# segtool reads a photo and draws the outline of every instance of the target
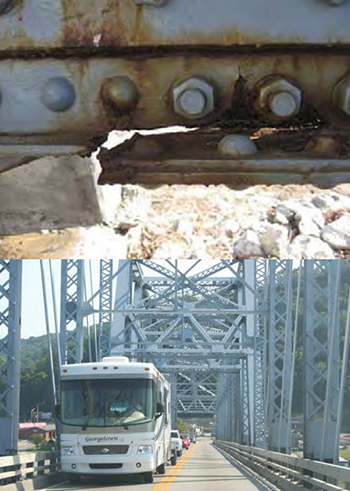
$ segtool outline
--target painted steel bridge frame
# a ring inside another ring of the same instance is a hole
[[[186,268],[183,261],[120,260],[116,269],[112,261],[100,260],[99,289],[87,288],[87,265],[80,260],[62,261],[61,282],[60,355],[62,362],[81,362],[84,355],[84,340],[95,340],[93,349],[89,344],[89,359],[100,359],[107,354],[126,355],[133,360],[152,362],[171,380],[173,417],[195,414],[217,415],[217,439],[237,442],[286,453],[290,453],[291,409],[296,348],[302,343],[304,388],[304,458],[338,462],[338,441],[342,409],[339,394],[343,387],[348,351],[340,352],[340,331],[339,296],[342,284],[342,261],[305,261],[294,269],[292,260],[250,260],[210,261],[194,261]],[[4,261],[0,262],[0,423],[0,433],[5,436],[0,443],[0,455],[16,452],[19,402],[19,357],[14,356],[20,349],[21,261]],[[347,337],[349,332],[349,306],[346,327]]]

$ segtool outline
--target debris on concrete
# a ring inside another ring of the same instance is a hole
[[[2,258],[155,258],[210,259],[268,257],[301,259],[306,258],[350,258],[350,183],[325,190],[309,185],[289,185],[253,186],[240,190],[231,189],[226,186],[186,186],[182,185],[147,188],[132,185],[96,186],[99,165],[96,159],[43,159],[0,176],[0,249]]]

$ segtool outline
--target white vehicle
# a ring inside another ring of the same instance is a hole
[[[174,443],[176,451],[177,456],[180,457],[182,454],[182,441],[179,434],[178,430],[172,430],[171,433],[171,441]]]
[[[170,385],[152,363],[135,363],[124,357],[106,357],[100,362],[65,365],[61,367],[61,403],[58,409],[61,425],[61,459],[62,471],[68,473],[70,480],[76,482],[84,475],[106,475],[139,474],[148,483],[153,482],[154,473],[164,474],[166,463],[170,460],[174,463],[172,455],[170,408]]]

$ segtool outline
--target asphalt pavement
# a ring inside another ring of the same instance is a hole
[[[140,483],[132,476],[128,478],[117,478],[113,477],[103,478],[83,478],[78,486],[67,482],[48,488],[57,491],[79,490],[106,491],[112,487],[119,491],[218,491],[231,491],[236,489],[240,491],[263,491],[267,488],[253,480],[233,465],[207,440],[203,440],[191,445],[190,450],[184,450],[182,457],[178,459],[176,466],[168,466],[166,475],[156,475],[153,484]]]

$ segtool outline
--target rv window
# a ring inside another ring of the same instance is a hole
[[[154,381],[147,379],[132,379],[116,379],[70,380],[62,381],[61,390],[61,423],[71,425],[89,427],[102,427],[121,426],[145,423],[151,421],[155,415],[154,392]]]
[[[165,387],[165,423],[167,426],[168,422],[168,402],[169,396],[169,392]]]

